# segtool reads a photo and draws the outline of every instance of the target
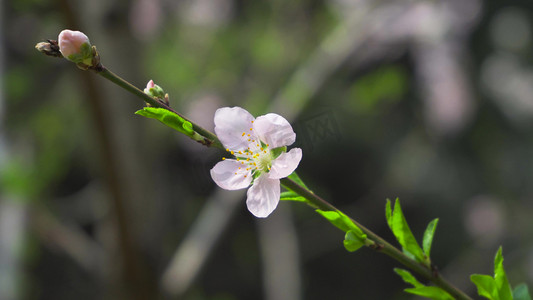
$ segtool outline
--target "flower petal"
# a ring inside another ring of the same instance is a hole
[[[247,148],[249,143],[247,134],[253,134],[254,140],[256,136],[250,129],[253,128],[253,122],[255,118],[247,111],[239,107],[226,107],[216,110],[214,120],[215,126],[215,132],[224,146],[232,150],[242,150]],[[244,137],[242,133],[246,133]]]
[[[251,213],[257,217],[262,218],[267,217],[277,206],[279,202],[280,198],[280,183],[278,179],[271,179],[264,175],[258,177],[255,181],[251,188],[247,191],[247,201],[246,201],[248,209]]]
[[[296,136],[290,124],[286,119],[279,115],[274,113],[270,113],[265,115],[258,117],[254,123],[254,129],[260,140],[268,144],[270,148],[275,148],[290,145],[294,143]]]
[[[79,31],[62,30],[58,37],[58,44],[61,52],[64,57],[68,59],[68,56],[75,54],[80,53],[82,44],[87,43],[90,45],[89,38],[83,33]]]
[[[251,171],[246,171],[238,161],[231,159],[227,159],[217,163],[210,171],[212,178],[218,186],[224,189],[229,190],[233,190],[242,189],[247,187],[251,184],[252,178]]]
[[[278,179],[286,177],[290,175],[297,167],[302,157],[302,150],[299,148],[292,148],[289,152],[283,153],[273,161],[271,169],[268,174],[270,179]]]

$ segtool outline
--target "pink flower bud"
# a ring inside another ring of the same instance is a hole
[[[90,58],[91,54],[91,47],[89,39],[85,34],[79,31],[63,30],[59,35],[58,39],[58,43],[60,51],[64,57],[76,63],[79,63]]]
[[[155,82],[154,84],[153,80],[150,80],[147,84],[146,89],[154,88],[155,86]]]
[[[150,80],[147,84],[145,90],[144,88],[144,93],[149,95],[153,97],[164,99],[165,97],[165,93],[162,88],[153,82],[153,80]]]

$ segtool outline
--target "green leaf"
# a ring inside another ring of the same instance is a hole
[[[517,285],[513,291],[513,299],[516,300],[531,300],[531,296],[530,296],[528,288],[526,284],[519,284],[521,285]]]
[[[444,300],[453,300],[454,298],[448,293],[439,287],[433,286],[426,286],[418,281],[409,271],[403,269],[395,268],[394,270],[405,282],[414,286],[414,288],[410,288],[403,290],[406,292],[425,297],[433,299]]]
[[[345,232],[349,231],[350,230],[350,226],[342,218],[340,214],[336,211],[324,211],[317,209],[316,212],[323,216],[327,220],[338,228]]]
[[[386,207],[386,217],[388,225],[391,230],[393,229],[392,215],[391,202],[388,198],[387,200]]]
[[[345,249],[350,252],[354,252],[360,248],[365,245],[366,234],[362,234],[364,238],[362,238],[355,233],[351,230],[350,230],[345,234],[344,245]]]
[[[184,119],[178,115],[170,111],[163,108],[149,107],[145,107],[141,110],[138,110],[135,114],[150,118],[156,119],[168,126],[190,137],[194,137],[195,133],[193,129],[192,124]]]
[[[398,199],[396,199],[394,207],[392,211],[392,216],[390,216],[391,210],[390,205],[390,201],[387,202],[386,213],[389,225],[393,233],[407,255],[411,256],[420,262],[426,262],[426,257],[423,251],[418,244],[411,231],[406,221],[401,208],[400,203]]]
[[[453,297],[448,293],[439,287],[433,286],[421,286],[423,287],[411,288],[406,289],[403,291],[410,293],[420,296],[432,299],[439,300],[454,300],[454,297]]]
[[[292,201],[307,202],[307,199],[303,197],[292,191],[285,191],[280,194],[280,200],[283,201]]]
[[[345,232],[352,231],[355,235],[364,240],[366,236],[360,228],[356,225],[353,222],[348,216],[339,211],[323,211],[317,209],[316,211],[338,228]]]
[[[300,178],[297,174],[298,173],[294,172],[288,176],[288,178],[294,181],[300,185],[301,186],[310,191],[310,190]]]
[[[425,254],[429,259],[433,239],[434,235],[439,219],[437,218],[430,222],[427,227],[423,237],[423,249]]]
[[[498,289],[497,291],[496,283],[493,277],[487,275],[473,274],[475,275],[471,275],[471,280],[476,286],[478,290],[478,294],[481,296],[485,297],[488,299],[495,300],[499,300]]]
[[[513,300],[511,287],[509,283],[503,266],[503,262],[502,247],[500,247],[495,257],[494,266],[494,278],[498,292],[500,300]]]
[[[363,231],[346,215],[339,211],[323,211],[318,209],[315,211],[321,215],[331,223],[346,233],[344,242],[344,246],[347,251],[353,252],[363,246],[367,240],[367,235],[363,233]]]
[[[404,281],[405,282],[410,284],[414,286],[415,287],[420,287],[425,286],[417,280],[409,271],[402,269],[398,268],[394,268],[394,272],[396,272]]]

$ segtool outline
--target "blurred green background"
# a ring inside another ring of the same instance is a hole
[[[369,228],[392,241],[384,216],[385,199],[399,197],[412,231],[420,238],[428,221],[440,217],[432,253],[434,262],[449,280],[473,296],[477,293],[468,276],[473,273],[491,274],[495,250],[502,244],[507,272],[512,285],[524,282],[533,288],[533,115],[532,6],[530,1],[478,0],[417,1],[401,0],[300,0],[290,1],[190,0],[76,1],[14,0],[0,2],[0,249],[0,299],[269,299],[415,299],[401,290],[407,287],[391,270],[399,264],[366,248],[350,254],[342,246],[343,234],[302,204],[283,202],[268,219],[256,219],[246,210],[243,192],[220,191],[210,179],[209,170],[224,154],[193,142],[157,122],[132,114],[144,104],[138,99],[91,72],[83,72],[65,60],[45,57],[33,48],[37,42],[55,38],[64,27],[85,32],[100,52],[103,65],[142,89],[151,78],[170,94],[171,106],[212,131],[214,110],[224,106],[240,106],[257,115],[275,111],[291,121],[304,154],[298,173],[314,191]]]

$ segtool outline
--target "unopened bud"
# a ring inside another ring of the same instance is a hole
[[[63,30],[59,35],[58,40],[59,50],[65,58],[77,64],[83,64],[88,66],[92,66],[93,58],[94,54],[88,37],[83,33],[79,31]]]
[[[38,51],[46,55],[56,57],[63,57],[60,51],[59,52],[59,47],[57,41],[51,40],[47,40],[46,42],[42,42],[38,43],[35,47]]]
[[[150,96],[157,98],[164,99],[165,97],[165,93],[163,89],[159,86],[152,81],[154,80],[150,80],[147,84],[146,88],[144,89],[144,93]]]

